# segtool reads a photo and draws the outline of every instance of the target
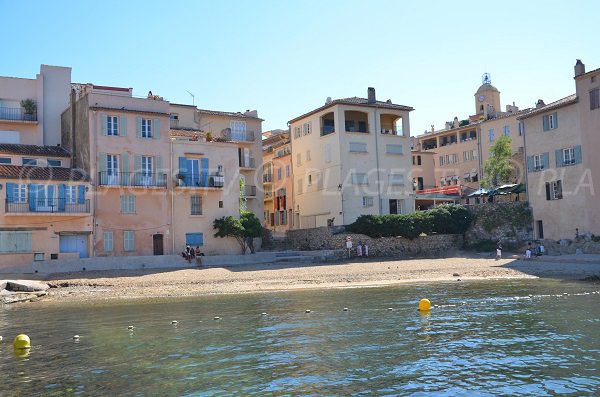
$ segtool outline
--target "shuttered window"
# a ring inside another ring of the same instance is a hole
[[[203,246],[203,233],[197,233],[186,233],[186,245],[193,247],[199,246]]]
[[[386,144],[386,153],[388,154],[392,154],[399,155],[403,154],[403,148],[401,144]]]
[[[0,253],[9,253],[28,252],[32,252],[32,231],[0,231]]]
[[[402,174],[389,174],[388,177],[388,181],[390,185],[399,186],[403,186],[404,184],[404,175]]]
[[[352,152],[366,153],[367,151],[367,145],[366,143],[358,142],[350,142],[349,145],[349,151]]]
[[[123,247],[124,251],[134,251],[135,249],[135,232],[133,231],[124,231],[123,234]]]
[[[600,108],[600,88],[595,88],[590,91],[590,110],[592,110]]]
[[[202,215],[202,197],[199,195],[193,195],[190,197],[191,205],[191,215]]]
[[[103,234],[103,239],[104,243],[103,244],[104,248],[104,252],[112,252],[114,248],[114,244],[113,233],[112,231],[105,231]]]
[[[136,212],[136,197],[132,195],[125,195],[121,196],[121,212],[125,214],[132,214]]]
[[[368,178],[366,173],[353,173],[352,176],[352,183],[358,185],[364,185],[368,184]]]

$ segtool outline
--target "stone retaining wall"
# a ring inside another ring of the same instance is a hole
[[[473,222],[465,234],[466,241],[468,246],[475,244],[482,240],[489,240],[495,242],[501,240],[504,244],[515,248],[520,247],[523,243],[532,240],[532,231],[531,223],[523,214],[523,210],[528,208],[527,202],[500,202],[466,206],[468,210],[472,213],[474,218]]]
[[[412,257],[417,256],[430,257],[445,256],[461,248],[463,244],[463,239],[461,235],[434,235],[419,237],[412,240],[400,237],[391,237],[373,238],[360,234],[345,233],[343,229],[337,228],[321,227],[313,229],[290,230],[287,234],[287,239],[291,248],[305,250],[338,250],[346,247],[346,236],[352,236],[353,246],[352,254],[356,255],[356,245],[360,242],[367,243],[369,247],[369,255],[384,257],[390,256],[401,257]]]

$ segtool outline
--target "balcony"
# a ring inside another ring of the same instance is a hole
[[[265,201],[269,201],[273,200],[273,196],[274,196],[272,191],[265,191],[264,194],[264,199]]]
[[[244,188],[244,196],[247,198],[256,198],[257,194],[257,190],[256,186],[252,185],[245,185]]]
[[[255,162],[255,158],[251,157],[245,158],[246,157],[241,157],[239,161],[239,164],[240,168],[254,168],[256,167]]]
[[[277,150],[276,154],[275,154],[274,158],[278,158],[291,154],[291,150],[288,148],[286,148],[282,150]]]
[[[120,172],[100,171],[98,182],[99,186],[117,186],[140,187],[154,187],[167,188],[167,176],[163,173],[130,172]]]
[[[218,173],[208,174],[201,174],[201,175],[186,173],[181,173],[177,175],[178,182],[177,185],[178,187],[199,188],[210,188],[219,189],[224,187],[224,176]]]
[[[31,122],[37,122],[37,111],[33,111],[32,113],[26,113],[23,108],[16,108],[0,107],[0,120],[18,121]]]
[[[273,181],[273,174],[271,173],[266,173],[268,174],[263,174],[263,183],[272,183]]]
[[[16,202],[11,200],[5,200],[5,213],[45,213],[68,214],[90,213],[90,199],[81,200],[73,200],[62,198],[40,198],[38,199],[28,199],[25,201]]]
[[[232,132],[227,132],[224,138],[227,140],[235,141],[240,142],[254,142],[255,140],[255,135],[254,131],[230,131]]]
[[[394,129],[387,129],[383,128],[379,132],[383,135],[402,136],[402,131],[401,131]]]

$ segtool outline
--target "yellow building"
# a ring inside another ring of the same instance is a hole
[[[414,202],[411,179],[410,132],[409,113],[413,108],[388,101],[376,101],[375,88],[369,88],[367,98],[354,97],[334,100],[328,99],[324,105],[289,121],[292,144],[292,158],[294,169],[294,228],[312,228],[320,226],[350,224],[363,214],[400,214],[414,211]]]
[[[293,228],[293,203],[292,199],[293,187],[293,168],[291,150],[291,144],[289,131],[285,130],[274,130],[263,133],[263,171],[264,209],[264,226],[276,233],[282,233]]]

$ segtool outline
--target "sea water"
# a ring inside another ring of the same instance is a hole
[[[0,396],[423,396],[505,396],[598,395],[600,391],[600,287],[596,284],[540,280],[504,280],[500,281],[439,283],[373,288],[358,288],[97,303],[32,303],[0,307],[0,377]],[[16,357],[10,341],[20,332],[30,336],[33,347],[27,357]],[[428,315],[416,311],[420,298],[429,298],[434,306]]]

